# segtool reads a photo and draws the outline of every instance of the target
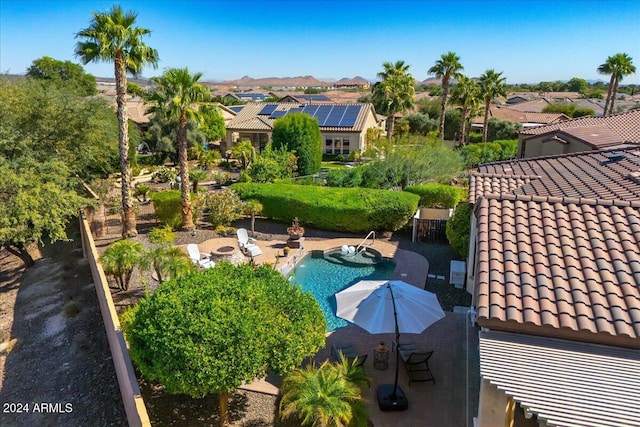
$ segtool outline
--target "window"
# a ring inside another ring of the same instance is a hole
[[[344,138],[342,141],[342,154],[349,154],[350,152],[350,146],[349,148],[350,141],[348,138]]]

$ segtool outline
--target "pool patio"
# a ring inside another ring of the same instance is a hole
[[[399,369],[399,385],[405,393],[409,402],[408,410],[400,412],[383,412],[378,408],[376,394],[377,385],[393,383],[396,363],[395,353],[390,353],[388,369],[379,371],[373,367],[373,349],[383,340],[390,348],[394,334],[370,334],[358,327],[351,325],[327,334],[327,346],[313,358],[318,363],[331,358],[330,349],[333,342],[348,342],[353,344],[360,354],[369,354],[364,366],[371,379],[371,387],[363,392],[368,402],[369,415],[374,426],[378,427],[393,426],[473,426],[472,420],[477,411],[479,388],[478,329],[470,324],[468,316],[463,313],[445,312],[446,316],[419,335],[405,334],[401,338],[413,340],[420,349],[435,350],[429,364],[437,383],[413,383],[409,388],[407,375],[401,362]],[[339,238],[335,239],[305,239],[302,249],[292,249],[287,257],[282,257],[285,241],[257,241],[263,253],[254,259],[256,263],[274,263],[279,254],[277,268],[289,268],[306,253],[315,250],[339,249],[343,245],[357,246],[363,239]],[[386,257],[395,259],[396,265],[393,278],[405,281],[421,288],[425,285],[429,268],[428,261],[421,255],[407,250],[399,249],[397,243],[377,239],[371,247]],[[198,245],[202,252],[213,253],[220,258],[241,259],[235,237],[210,239]],[[278,395],[279,376],[271,376],[242,387],[249,390]]]

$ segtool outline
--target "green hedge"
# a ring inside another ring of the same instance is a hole
[[[181,194],[180,190],[162,190],[164,191],[152,192],[150,196],[153,203],[156,218],[164,225],[168,225],[173,229],[177,229],[182,227],[182,213]],[[191,193],[192,205],[195,194]]]
[[[446,223],[446,235],[450,244],[459,255],[463,259],[468,257],[471,222],[471,215],[472,211],[470,203],[462,202],[457,207],[452,218]]]
[[[405,192],[360,188],[337,188],[280,184],[237,183],[230,187],[238,193],[243,200],[258,199],[264,207],[262,214],[269,218],[288,223],[297,216],[302,224],[325,230],[332,230],[359,233],[372,230],[381,231],[394,231],[404,226],[417,209],[419,196]]]
[[[420,206],[431,208],[454,208],[462,198],[465,190],[462,188],[448,185],[433,183],[409,186],[403,190],[420,196]]]

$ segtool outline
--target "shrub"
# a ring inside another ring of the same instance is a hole
[[[491,118],[488,122],[487,140],[489,141],[511,139],[516,139],[518,136],[518,131],[522,129],[522,124],[506,120],[502,120],[495,118]]]
[[[468,258],[469,243],[471,224],[470,216],[472,212],[470,203],[463,203],[458,204],[453,216],[446,224],[446,235],[449,242],[452,247],[462,258]]]
[[[174,169],[163,166],[153,174],[153,180],[158,181],[156,182],[164,183],[175,180],[177,174]]]
[[[181,194],[179,190],[168,190],[151,193],[151,199],[153,203],[156,218],[158,219],[160,223],[167,225],[174,229],[180,228],[182,225],[182,216],[181,211],[182,207]]]
[[[331,169],[328,173],[326,177],[326,184],[331,187],[358,187],[362,185],[363,178],[362,177],[362,168],[358,167],[353,168],[337,169]]]
[[[233,221],[243,217],[244,211],[243,203],[237,193],[227,188],[207,194],[205,201],[205,206],[209,214],[209,222],[215,227],[222,225],[227,226]]]
[[[231,186],[243,199],[257,199],[263,204],[263,216],[288,223],[294,217],[298,217],[302,223],[321,229],[353,232],[360,233],[372,230],[385,231],[393,231],[403,227],[417,209],[419,197],[411,193],[361,188],[338,188],[294,185],[290,184],[272,184],[240,183]]]
[[[420,205],[429,208],[452,208],[456,206],[461,199],[464,192],[462,188],[448,185],[434,183],[409,186],[403,190],[420,196]]]
[[[479,133],[473,132],[469,134],[469,142],[473,144],[474,143],[481,143],[482,141],[483,136],[482,133]]]
[[[106,274],[113,276],[120,289],[124,291],[128,290],[129,285],[134,268],[140,263],[144,250],[140,243],[125,239],[112,243],[106,251],[100,256],[100,261]]]
[[[321,167],[322,155],[322,138],[318,123],[316,119],[304,113],[293,113],[276,120],[273,127],[272,140],[273,148],[277,150],[283,148],[290,152],[294,152],[297,157],[298,174],[305,176],[317,173]]]
[[[473,168],[482,163],[487,163],[496,161],[507,160],[515,156],[517,152],[518,142],[517,140],[496,140],[498,141],[483,143],[473,144],[465,146],[460,149],[460,153],[465,163],[465,168]]]

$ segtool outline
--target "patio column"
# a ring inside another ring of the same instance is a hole
[[[482,379],[480,390],[478,417],[478,427],[485,427],[508,426],[513,424],[514,402],[504,393],[499,390],[486,379]],[[512,424],[507,424],[510,418]]]

